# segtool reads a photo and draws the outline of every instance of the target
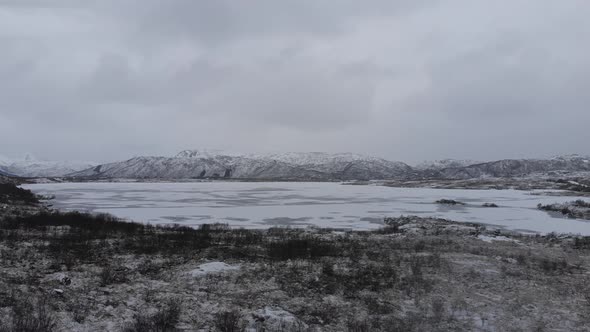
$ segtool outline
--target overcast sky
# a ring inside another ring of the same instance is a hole
[[[17,157],[30,152],[39,158],[108,161],[140,155],[171,155],[188,148],[222,149],[237,152],[296,151],[358,152],[409,162],[445,158],[487,160],[517,157],[538,157],[573,153],[590,154],[590,2],[586,0],[456,0],[367,1],[349,0],[247,0],[185,0],[35,0],[0,0],[0,155]]]

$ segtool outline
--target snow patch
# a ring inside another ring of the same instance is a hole
[[[175,158],[195,159],[204,158],[210,158],[212,159],[224,156],[241,157],[245,155],[238,153],[230,152],[222,150],[216,149],[194,149],[192,150],[184,150],[175,155]]]
[[[447,168],[451,168],[464,167],[475,164],[482,163],[480,161],[470,160],[445,159],[444,159],[440,160],[428,161],[423,162],[414,166],[418,170],[439,170]]]
[[[214,273],[220,273],[228,271],[239,270],[241,266],[237,265],[229,265],[223,262],[210,262],[199,265],[196,269],[189,271],[189,274],[194,277],[198,277]]]
[[[257,311],[258,315],[263,317],[267,320],[277,320],[285,322],[293,322],[297,320],[297,318],[292,314],[291,313],[280,308],[272,308],[268,306],[264,308]]]
[[[289,327],[294,328],[305,329],[309,326],[304,323],[291,313],[281,308],[275,308],[267,306],[254,312],[252,315],[257,322],[264,322],[264,327],[271,331],[277,331],[288,330]],[[247,329],[247,331],[256,331],[259,329]]]
[[[507,237],[505,236],[493,236],[479,235],[477,238],[485,242],[492,243],[492,241],[505,241],[518,243],[518,241]]]
[[[252,155],[252,157],[273,160],[287,163],[301,166],[306,165],[312,165],[325,164],[339,162],[350,162],[359,160],[372,161],[377,161],[380,159],[375,157],[351,153],[336,153],[334,154],[322,152],[287,152],[283,153],[277,153],[265,155]]]

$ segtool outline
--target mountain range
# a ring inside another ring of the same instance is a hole
[[[349,153],[330,154],[319,152],[301,153],[249,154],[234,154],[215,151],[185,150],[173,157],[136,157],[125,161],[105,164],[68,175],[83,178],[162,178],[166,179],[201,178],[265,179],[274,180],[352,180],[397,179],[415,180],[420,179],[464,179],[488,177],[510,177],[560,171],[565,172],[590,172],[590,158],[573,155],[548,159],[510,159],[488,162],[477,162],[465,160],[445,160],[423,163],[413,167],[407,164],[380,158]]]
[[[258,154],[240,154],[206,150],[185,150],[172,157],[156,157],[142,156],[123,161],[96,165],[89,163],[75,163],[39,161],[33,158],[26,158],[17,162],[0,162],[0,175],[32,177],[69,177],[83,179],[104,179],[119,178],[142,179],[200,179],[211,178],[271,180],[320,181],[356,180],[381,180],[385,179],[408,180],[437,179],[463,179],[501,177],[514,177],[555,172],[565,173],[590,172],[590,158],[577,155],[564,156],[547,159],[509,159],[487,162],[448,159],[422,163],[412,167],[407,164],[375,157],[349,153],[330,154],[321,152]]]
[[[47,161],[39,160],[28,153],[23,159],[9,159],[11,158],[0,157],[0,175],[27,177],[59,177],[94,166],[96,163],[87,162],[65,161]]]

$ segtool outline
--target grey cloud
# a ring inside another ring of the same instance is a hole
[[[392,16],[403,15],[416,9],[438,2],[434,0],[400,1],[389,1],[381,0],[365,3],[352,0],[336,1],[317,1],[311,0],[280,2],[271,0],[241,1],[222,0],[216,1],[202,1],[180,0],[176,1],[154,0],[134,1],[107,1],[98,7],[103,10],[122,19],[129,19],[131,25],[135,25],[137,34],[146,33],[167,39],[173,36],[177,38],[192,38],[197,41],[210,44],[216,44],[243,38],[260,38],[270,35],[283,34],[295,37],[340,34],[353,28],[359,18],[372,18],[376,16]]]
[[[585,15],[590,6],[586,1],[546,2],[519,0],[508,4],[476,1],[460,4],[434,0],[406,1],[239,1],[140,0],[120,1],[0,1],[0,154],[21,155],[29,151],[43,158],[112,160],[140,154],[169,155],[186,148],[203,147],[248,151],[281,150],[318,150],[363,152],[406,161],[448,157],[482,159],[578,152],[588,153],[589,96],[583,87],[590,86],[590,47],[581,41],[590,39],[590,24]]]
[[[346,74],[339,68],[322,67],[309,62],[294,62],[284,65],[268,67],[264,66],[234,73],[226,78],[224,83],[218,85],[213,93],[216,97],[203,104],[204,108],[218,111],[227,112],[254,124],[278,125],[307,131],[318,130],[346,129],[352,124],[365,122],[371,107],[373,83],[370,77]]]

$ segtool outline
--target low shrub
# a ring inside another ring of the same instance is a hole
[[[238,310],[234,309],[235,310],[219,312],[215,316],[215,321],[214,323],[217,330],[221,332],[238,332],[243,330],[242,314]]]
[[[104,266],[99,274],[100,282],[100,286],[103,287],[113,284],[118,283],[124,283],[127,279],[122,267],[117,265],[112,264],[108,264]]]
[[[541,270],[547,273],[555,272],[559,272],[563,273],[567,269],[568,265],[566,261],[564,260],[559,260],[559,261],[548,259],[550,258],[543,258],[539,260],[539,266]]]
[[[590,249],[590,236],[586,236],[584,237],[578,237],[574,238],[573,247],[575,249]]]
[[[571,204],[577,207],[584,208],[590,208],[590,202],[586,202],[582,200],[576,200]]]
[[[125,332],[167,332],[176,331],[176,326],[179,321],[180,315],[182,311],[182,302],[178,299],[170,299],[165,303],[164,307],[160,308],[156,313],[151,315],[141,314],[135,316],[135,320],[131,325],[124,329]]]
[[[307,259],[314,259],[327,256],[334,256],[338,254],[338,249],[333,241],[325,241],[318,237],[308,236],[304,236],[300,238],[295,238],[275,240],[272,241],[267,244],[267,253],[268,257],[274,260]]]
[[[371,324],[366,320],[360,320],[352,318],[348,319],[346,324],[346,328],[348,332],[369,332],[373,329],[371,329]]]
[[[12,201],[17,202],[23,202],[27,204],[35,204],[39,203],[37,196],[30,191],[19,187],[14,184],[10,183],[0,183],[0,203],[7,203]]]
[[[144,231],[148,226],[132,222],[124,222],[113,216],[106,214],[93,214],[81,212],[56,212],[58,211],[48,212],[44,211],[37,214],[27,216],[12,218],[7,218],[0,223],[1,228],[8,229],[21,229],[19,228],[30,229],[66,226],[73,228],[80,229],[92,233],[94,238],[103,237],[108,234],[121,233],[132,234]]]
[[[54,331],[56,326],[54,317],[49,307],[47,298],[43,297],[36,300],[30,297],[19,299],[12,308],[12,310],[9,324],[5,324],[6,331],[25,332],[50,332]]]

